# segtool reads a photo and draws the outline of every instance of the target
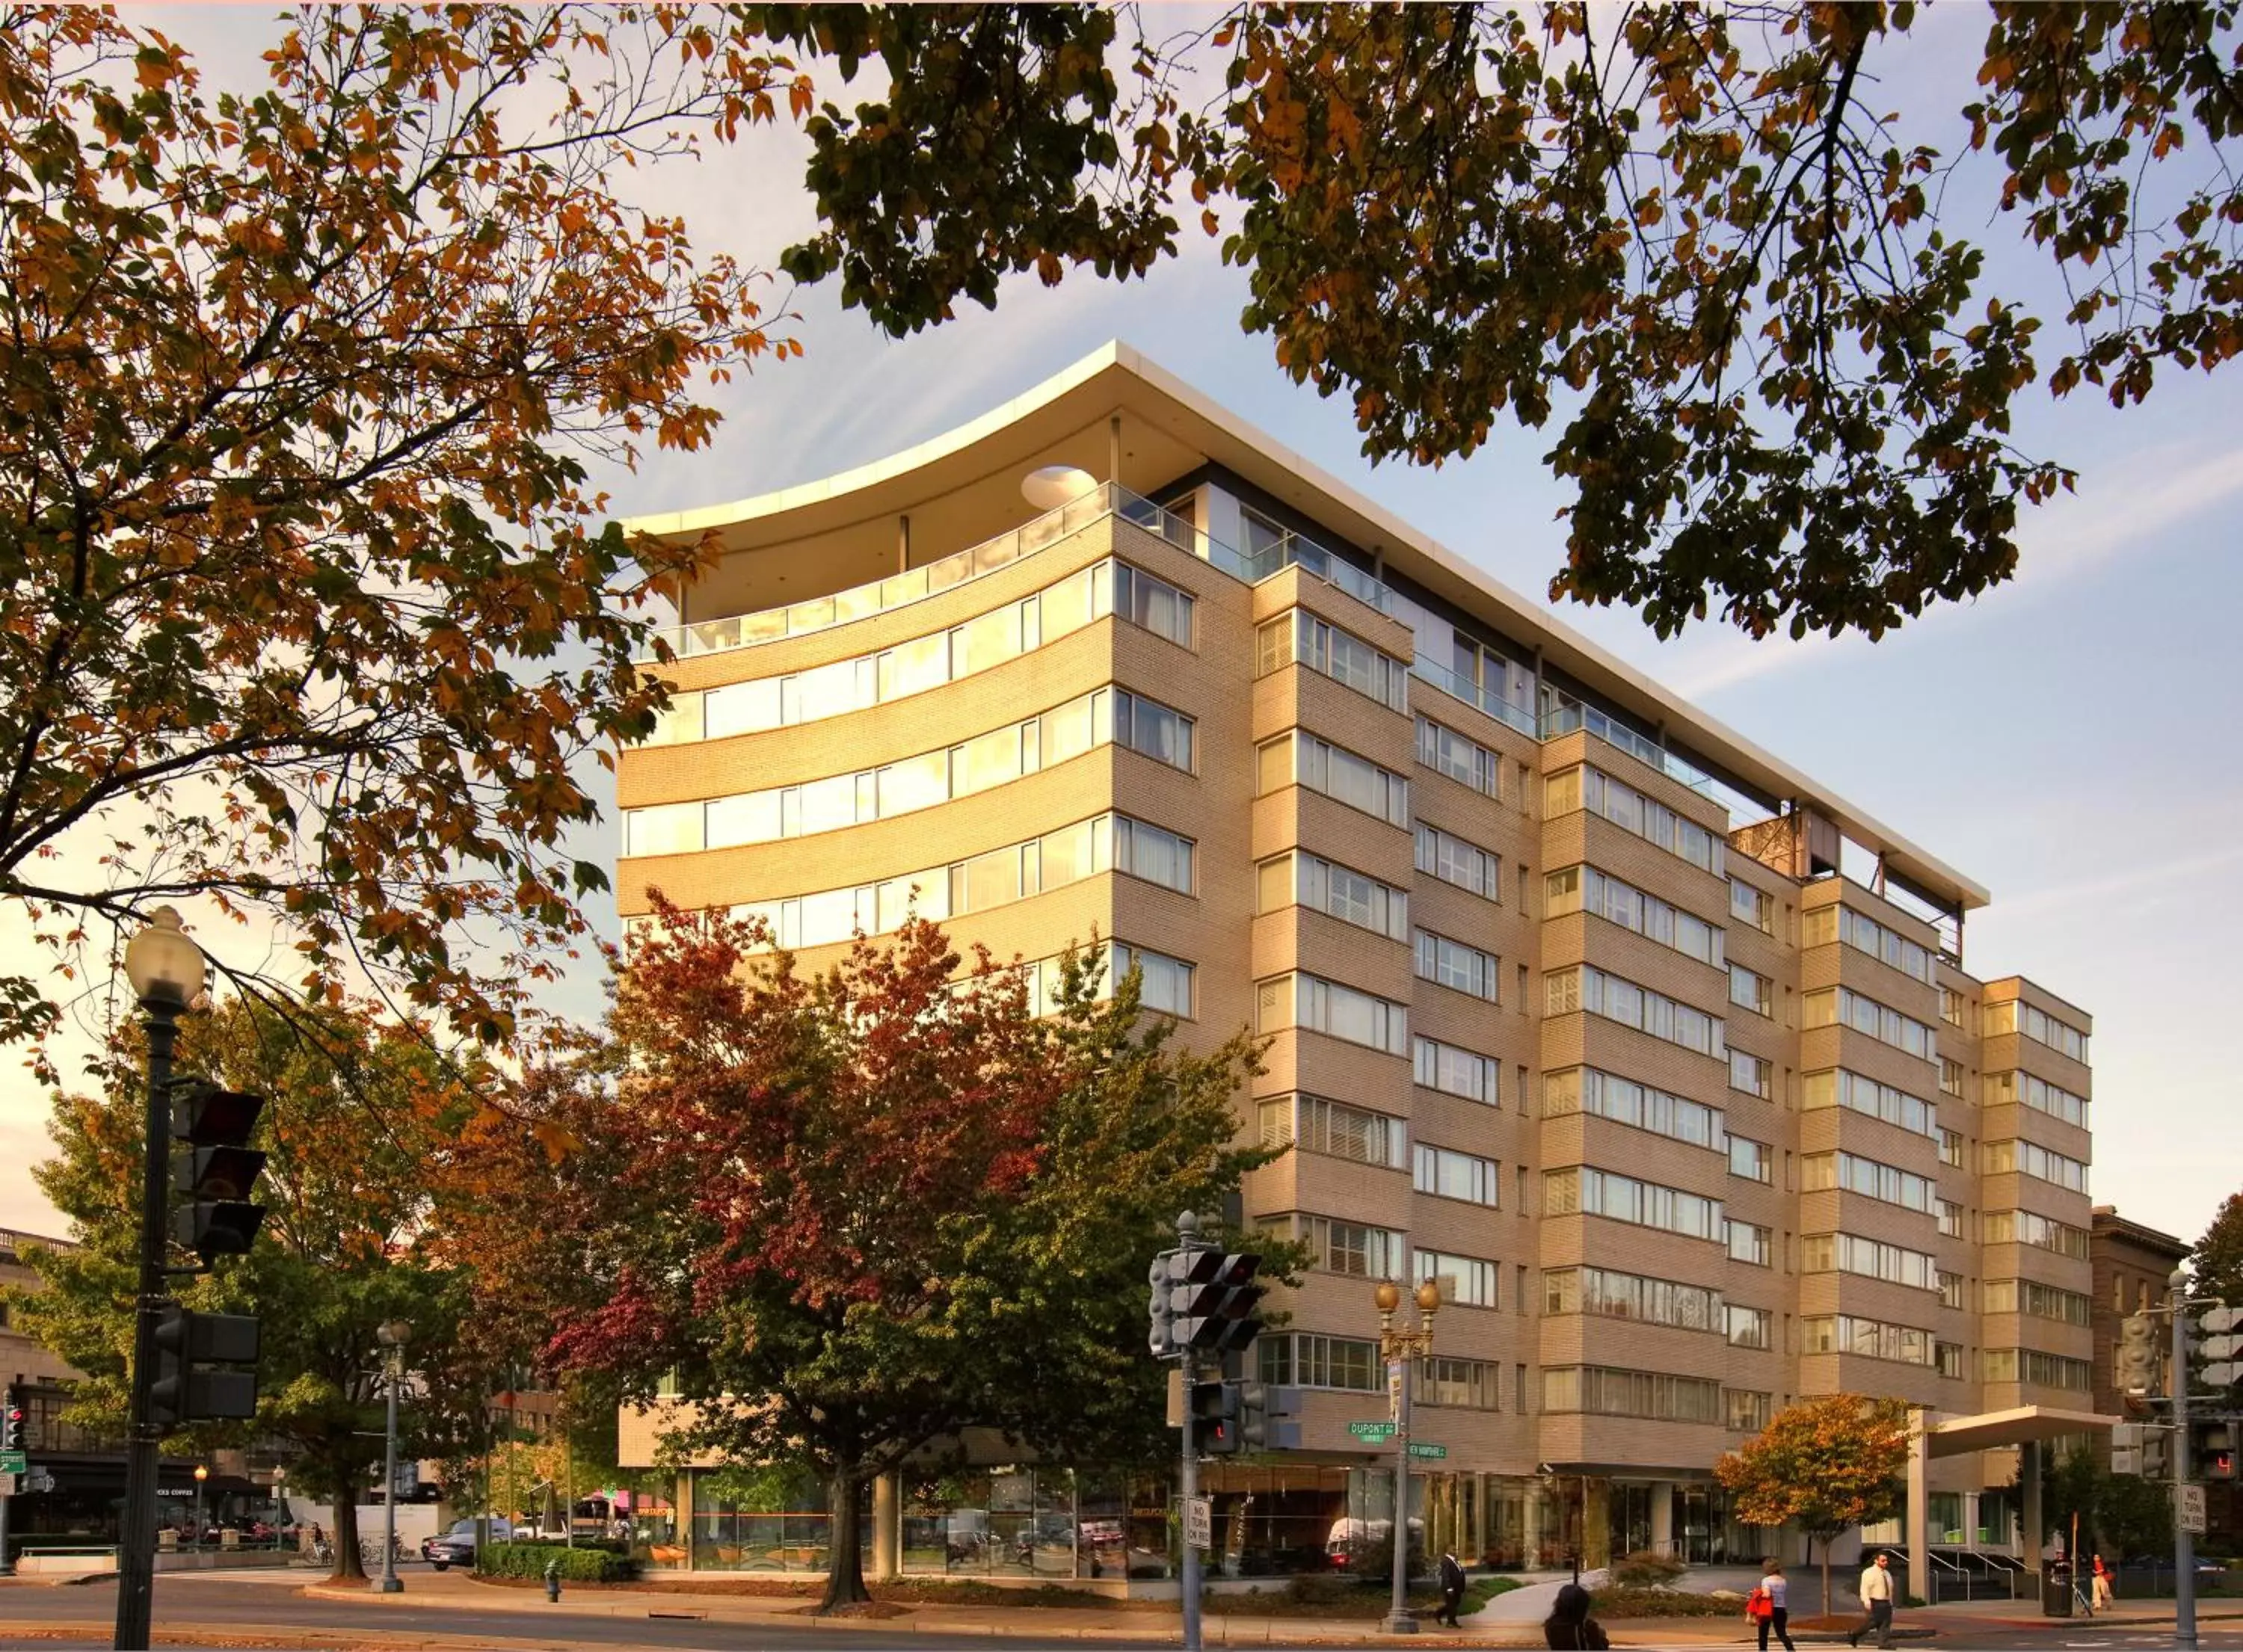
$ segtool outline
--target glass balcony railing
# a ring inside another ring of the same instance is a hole
[[[1710,794],[1716,783],[1712,776],[1659,744],[1655,740],[1620,722],[1602,711],[1559,690],[1545,687],[1545,708],[1540,720],[1539,738],[1546,741],[1583,729],[1690,789]]]
[[[1541,738],[1534,715],[1529,708],[1510,702],[1486,687],[1474,683],[1430,658],[1420,658],[1411,666],[1411,674],[1438,688],[1532,738]]]

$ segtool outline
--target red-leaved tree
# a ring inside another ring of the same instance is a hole
[[[1089,957],[1064,967],[1058,1012],[1039,1017],[1017,970],[961,957],[933,924],[914,921],[884,945],[864,941],[825,975],[805,975],[788,954],[761,951],[761,928],[663,906],[621,975],[607,1049],[559,1082],[549,1071],[524,1103],[542,1138],[501,1132],[475,1180],[470,1221],[541,1228],[549,1240],[532,1286],[487,1269],[486,1286],[520,1310],[524,1288],[541,1294],[555,1326],[549,1360],[649,1402],[665,1377],[684,1403],[665,1415],[668,1447],[738,1464],[804,1463],[821,1473],[830,1491],[832,1563],[824,1608],[864,1601],[858,1501],[866,1483],[976,1427],[999,1428],[1027,1448],[1081,1459],[1145,1461],[1162,1437],[1162,1370],[1142,1353],[1144,1266],[1179,1211],[1216,1209],[1266,1152],[1235,1145],[1230,1102],[1254,1064],[1244,1031],[1206,1056],[1176,1048],[1163,1017],[1140,1017],[1134,976],[1103,999]]]

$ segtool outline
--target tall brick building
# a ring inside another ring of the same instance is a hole
[[[1145,971],[1145,998],[1211,1042],[1246,1023],[1271,1039],[1267,1071],[1239,1100],[1241,1129],[1294,1149],[1251,1179],[1246,1214],[1312,1240],[1320,1261],[1257,1354],[1262,1375],[1309,1390],[1303,1450],[1216,1474],[1219,1516],[1244,1570],[1313,1563],[1337,1521],[1378,1514],[1385,1467],[1345,1427],[1385,1410],[1371,1286],[1382,1277],[1437,1278],[1447,1301],[1418,1390],[1420,1436],[1446,1447],[1419,1491],[1435,1541],[1501,1563],[1665,1547],[1698,1561],[1757,1556],[1766,1539],[1730,1521],[1710,1467],[1793,1398],[1847,1389],[1895,1394],[1947,1414],[2089,1405],[2088,1014],[2021,977],[1965,972],[1964,917],[1989,897],[1970,876],[1702,713],[1125,347],[1114,345],[987,417],[889,460],[744,503],[641,521],[652,533],[720,535],[724,557],[677,601],[673,711],[656,742],[622,756],[623,910],[644,911],[647,892],[761,913],[813,964],[917,908],[1031,969],[1095,932]],[[1961,1545],[2009,1540],[2013,1452],[1937,1462],[1930,1528]]]

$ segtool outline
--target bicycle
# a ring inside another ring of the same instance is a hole
[[[368,1568],[379,1568],[384,1556],[384,1541],[379,1536],[369,1536],[360,1539],[359,1548],[362,1564]],[[408,1559],[408,1552],[401,1539],[398,1539],[391,1545],[391,1553],[394,1560],[401,1562]]]

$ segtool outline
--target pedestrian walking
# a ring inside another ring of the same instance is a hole
[[[1466,1583],[1464,1568],[1452,1553],[1444,1551],[1438,1567],[1438,1577],[1442,1602],[1442,1608],[1436,1615],[1435,1622],[1453,1628],[1460,1628],[1459,1610]]]
[[[2110,1574],[2101,1555],[2098,1553],[2091,1555],[2091,1610],[2098,1613],[2106,1610],[2112,1604],[2113,1594]]]
[[[1748,1597],[1748,1615],[1757,1626],[1759,1652],[1767,1652],[1771,1628],[1786,1652],[1797,1652],[1788,1633],[1788,1582],[1781,1561],[1772,1557],[1764,1561],[1761,1581]]]
[[[1593,1599],[1588,1590],[1577,1583],[1569,1582],[1559,1588],[1551,1614],[1544,1622],[1546,1647],[1555,1652],[1607,1652],[1611,1643],[1602,1627],[1588,1615]]]
[[[1890,1649],[1894,1598],[1888,1554],[1879,1550],[1862,1573],[1857,1589],[1865,1614],[1862,1622],[1848,1637],[1849,1645],[1858,1648],[1863,1636],[1874,1628],[1877,1632],[1879,1648]]]

